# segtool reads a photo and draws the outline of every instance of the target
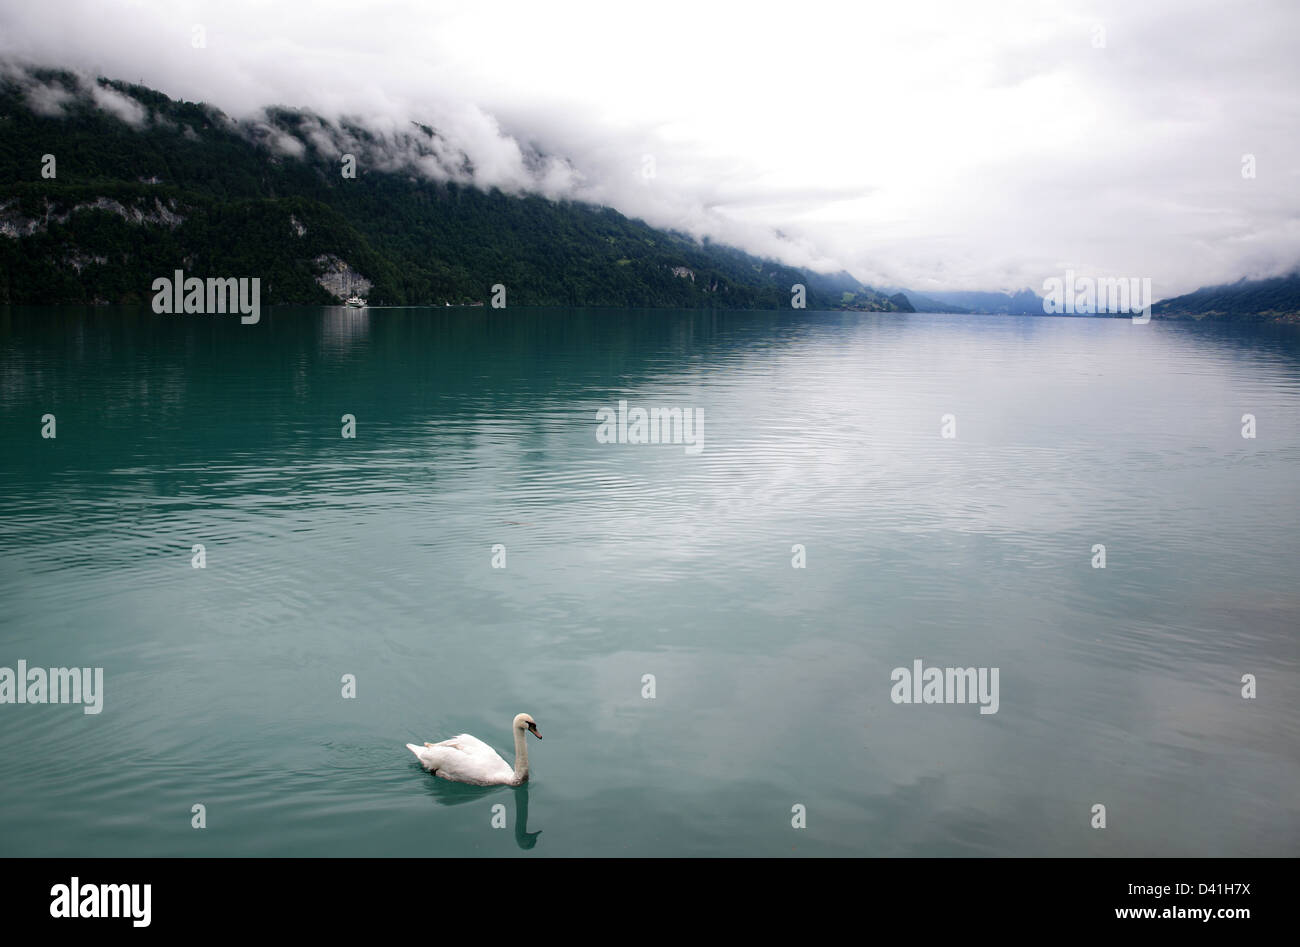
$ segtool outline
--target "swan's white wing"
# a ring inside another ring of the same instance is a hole
[[[487,744],[469,734],[462,734],[439,743],[420,747],[410,744],[406,745],[417,757],[425,768],[436,775],[455,781],[485,785],[508,783],[513,776],[513,769]]]
[[[494,750],[484,742],[469,734],[461,734],[451,738],[432,745],[440,747],[449,747],[473,755],[489,754],[497,756]]]

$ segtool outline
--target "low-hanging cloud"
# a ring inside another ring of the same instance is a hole
[[[96,84],[91,86],[91,93],[95,102],[98,106],[132,127],[139,128],[144,126],[147,116],[147,111],[141,104],[130,97],[105,86]]]

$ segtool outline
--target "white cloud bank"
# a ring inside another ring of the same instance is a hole
[[[1210,283],[1286,271],[1300,262],[1300,59],[1290,47],[1300,28],[1300,5],[1284,0],[1227,4],[1178,0],[1076,4],[1052,1],[762,4],[467,3],[220,0],[69,0],[58,4],[9,4],[0,10],[0,56],[140,82],[178,98],[206,101],[244,119],[273,103],[312,109],[333,120],[350,116],[397,146],[416,120],[437,127],[442,144],[414,157],[429,176],[452,175],[466,158],[480,183],[608,204],[634,217],[819,268],[844,266],[866,282],[925,290],[1037,288],[1068,267],[1081,274],[1151,277],[1158,297]],[[130,123],[144,119],[137,103],[103,92],[100,104]],[[58,111],[58,98],[33,92],[33,108]],[[1246,154],[1255,156],[1256,178],[1241,176]]]

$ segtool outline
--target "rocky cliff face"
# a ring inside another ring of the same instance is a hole
[[[175,201],[169,201],[170,206],[164,205],[160,199],[155,198],[151,206],[145,201],[128,206],[114,199],[102,196],[91,202],[82,202],[63,209],[47,200],[41,217],[29,218],[22,216],[13,200],[0,203],[0,235],[15,239],[46,231],[51,223],[65,224],[73,214],[90,210],[101,210],[118,216],[129,223],[137,225],[153,224],[175,229],[185,218],[175,211]]]
[[[333,255],[321,255],[313,261],[318,270],[316,281],[329,292],[341,300],[353,295],[362,296],[371,289],[373,283],[355,270],[345,261]]]

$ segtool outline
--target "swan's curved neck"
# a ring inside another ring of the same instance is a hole
[[[515,749],[514,780],[516,784],[526,782],[529,775],[529,767],[526,740],[526,732],[524,728],[515,728]]]

